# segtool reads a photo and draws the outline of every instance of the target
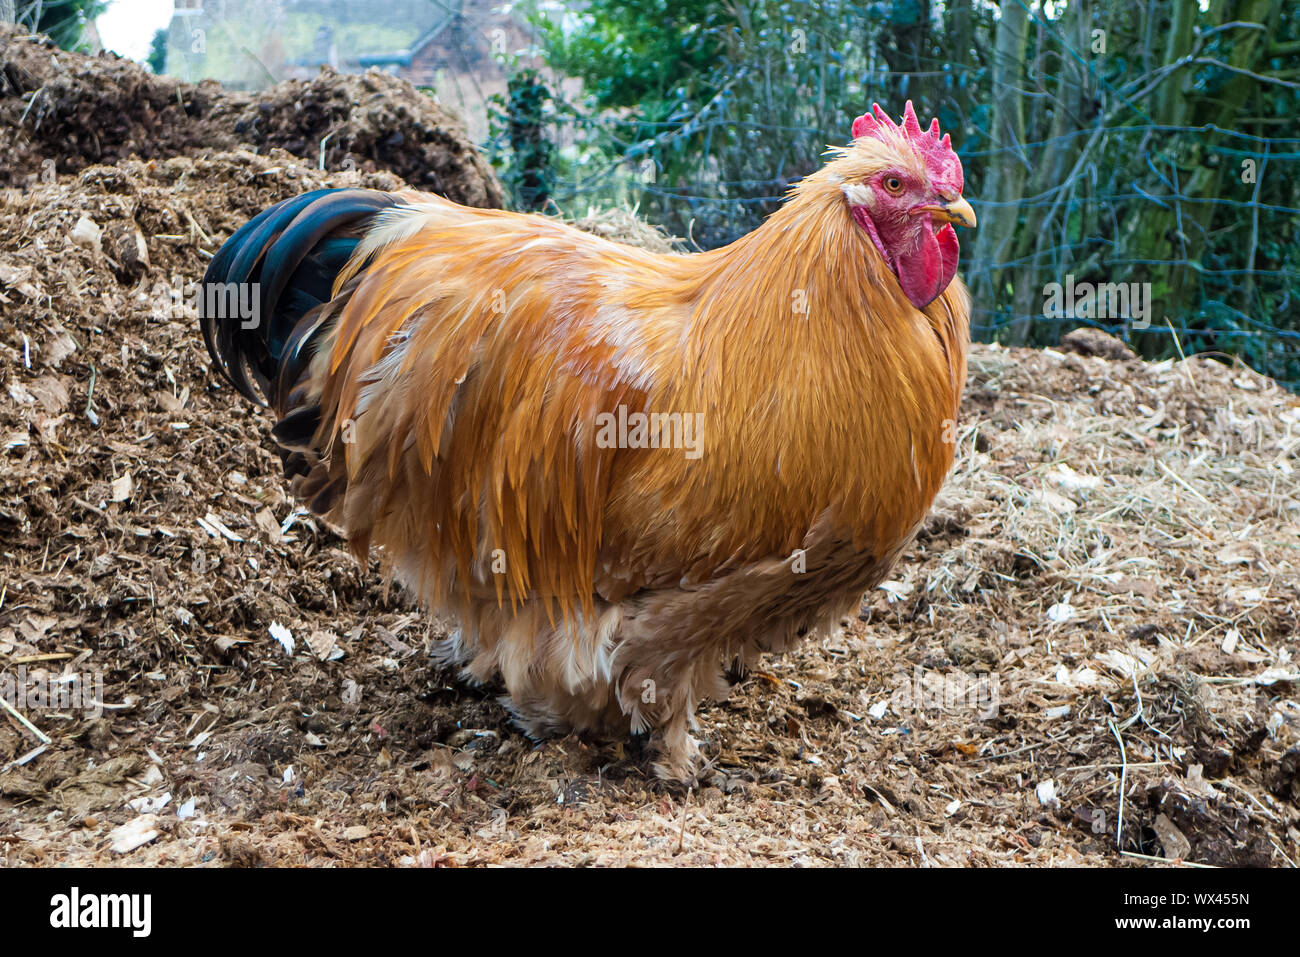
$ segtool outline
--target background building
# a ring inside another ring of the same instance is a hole
[[[526,26],[506,6],[492,0],[347,0],[177,0],[168,34],[166,72],[191,82],[212,78],[231,88],[257,90],[285,79],[308,78],[325,65],[346,73],[375,68],[406,78],[417,86],[431,88],[439,98],[465,113],[473,138],[486,136],[486,101],[491,95],[505,91],[505,74],[498,58],[528,45]]]

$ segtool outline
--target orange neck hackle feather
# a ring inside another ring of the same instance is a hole
[[[965,377],[968,299],[959,281],[921,313],[911,305],[873,246],[847,212],[841,186],[863,180],[893,159],[888,148],[865,142],[798,184],[787,203],[756,231],[721,249],[681,259],[682,272],[655,287],[659,295],[690,304],[680,343],[665,358],[662,391],[648,398],[655,409],[704,411],[705,446],[702,458],[692,463],[648,456],[642,481],[665,492],[664,510],[681,529],[712,521],[719,525],[706,566],[738,552],[782,552],[793,548],[823,509],[832,507],[859,547],[886,550],[907,536],[928,507],[953,461],[952,430]],[[721,523],[708,506],[723,505],[728,514]],[[666,551],[688,545],[680,541],[663,543]]]

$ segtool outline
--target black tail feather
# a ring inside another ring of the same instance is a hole
[[[265,398],[280,407],[310,360],[317,336],[324,328],[318,308],[330,300],[335,279],[348,261],[375,214],[402,201],[393,194],[363,189],[325,189],[307,193],[269,207],[234,233],[213,258],[204,276],[199,305],[201,327],[207,348],[221,374],[249,400],[262,403],[253,382]],[[255,304],[256,310],[250,317],[231,307],[233,303]],[[301,419],[292,430],[296,438],[307,422]],[[257,290],[255,300],[247,294]]]

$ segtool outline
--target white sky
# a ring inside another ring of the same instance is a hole
[[[142,61],[147,58],[154,33],[169,24],[173,10],[173,0],[112,0],[109,7],[96,21],[101,38],[106,48],[122,56]]]

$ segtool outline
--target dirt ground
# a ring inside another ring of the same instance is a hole
[[[731,699],[700,711],[708,772],[692,791],[654,780],[640,745],[527,739],[510,725],[493,689],[470,690],[432,666],[427,653],[445,630],[385,583],[377,562],[359,568],[336,533],[288,500],[266,417],[214,377],[186,291],[222,240],[266,204],[323,185],[399,186],[386,169],[324,172],[284,151],[189,150],[187,155],[78,166],[0,190],[0,680],[99,676],[98,706],[30,702],[0,720],[0,842],[6,864],[295,865],[673,864],[1169,866],[1162,859],[1219,865],[1296,866],[1300,839],[1300,399],[1222,356],[1149,364],[1113,340],[1081,333],[1053,351],[974,347],[954,473],[914,547],[843,629],[737,678]],[[625,216],[610,214],[582,224],[606,235],[663,244]]]

